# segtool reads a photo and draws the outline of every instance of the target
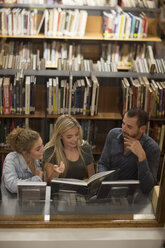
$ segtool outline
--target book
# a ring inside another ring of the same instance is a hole
[[[11,103],[10,102],[10,77],[5,77],[3,83],[3,106],[4,114],[10,114]]]
[[[162,153],[164,143],[165,141],[164,142],[165,132],[165,125],[164,123],[161,127],[160,132],[160,137],[159,144],[160,150]]]
[[[26,76],[25,79],[25,114],[29,114],[30,112],[30,76]]]
[[[3,114],[3,79],[4,78],[0,77],[0,114]]]
[[[114,199],[114,198],[118,199],[125,198],[129,200],[133,200],[131,198],[132,195],[132,198],[137,189],[139,185],[139,180],[119,180],[117,181],[102,181],[97,194],[97,199]]]
[[[162,116],[165,116],[165,82],[160,82],[161,85],[163,89],[163,93],[162,106]]]
[[[91,77],[93,83],[92,90],[91,102],[90,111],[90,115],[93,116],[96,114],[97,114],[97,107],[98,101],[99,87],[99,83],[96,77],[97,76],[92,75],[92,79]]]
[[[156,82],[156,83],[158,87],[158,96],[157,101],[158,99],[157,113],[157,117],[162,117],[162,107],[163,93],[163,89],[160,83],[161,82]]]
[[[149,108],[148,103],[148,97],[150,84],[147,78],[148,77],[142,77],[142,79],[144,82],[144,111],[148,112],[148,106]]]
[[[90,115],[90,110],[91,100],[92,86],[90,78],[89,80],[88,77],[85,77],[86,81],[85,80],[86,84],[84,95],[84,102],[83,115]]]
[[[45,200],[46,194],[46,187],[47,183],[45,182],[41,182],[23,181],[19,181],[17,184],[17,197],[19,201],[23,201],[36,200],[34,201],[41,200]]]
[[[155,81],[153,80],[151,80],[151,85],[150,83],[153,92],[153,96],[152,107],[152,111],[151,116],[153,117],[157,117],[157,113],[158,101],[158,87]]]
[[[62,190],[74,191],[80,194],[85,195],[89,197],[96,194],[100,185],[101,181],[106,179],[107,178],[109,179],[114,176],[115,170],[110,170],[112,171],[106,171],[97,173],[92,176],[87,180],[82,180],[70,178],[55,178],[51,180],[51,196],[53,199],[53,195]]]
[[[148,45],[147,48],[146,56],[148,63],[149,68],[149,72],[152,73],[156,72],[156,61],[155,61],[153,49],[151,45]]]
[[[30,79],[30,114],[34,114],[35,112],[35,96],[36,82],[36,77],[35,76],[31,76]]]
[[[86,27],[88,15],[88,12],[84,10],[80,10],[80,15],[79,24],[78,28],[77,33],[78,36],[83,37],[85,34]]]

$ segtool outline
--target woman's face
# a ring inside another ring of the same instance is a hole
[[[32,159],[41,159],[43,158],[44,148],[43,143],[41,138],[39,138],[34,144],[30,152],[30,155]]]
[[[79,136],[79,131],[78,127],[74,126],[76,127],[74,127],[63,133],[62,138],[63,143],[65,148],[73,148],[77,147],[78,141],[80,137]]]

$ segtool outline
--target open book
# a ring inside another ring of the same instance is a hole
[[[55,178],[51,180],[51,197],[53,198],[54,196],[57,192],[62,190],[75,191],[80,194],[91,196],[96,194],[98,190],[102,180],[103,180],[111,175],[113,176],[113,173],[115,173],[115,170],[110,170],[112,171],[106,171],[97,173],[92,176],[87,180],[83,180],[68,178]]]

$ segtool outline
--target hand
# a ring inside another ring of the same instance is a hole
[[[42,171],[38,168],[36,168],[35,171],[35,175],[41,177],[39,178],[43,179],[43,171]]]
[[[60,174],[64,172],[65,168],[65,166],[63,162],[61,160],[59,167],[58,165],[54,165],[54,170],[55,172]]]
[[[136,139],[129,136],[125,137],[124,138],[124,146],[126,150],[129,150],[135,154],[138,158],[139,162],[144,160],[146,159],[146,155],[144,149],[143,151],[143,147],[142,147],[140,142],[138,142],[140,141]]]

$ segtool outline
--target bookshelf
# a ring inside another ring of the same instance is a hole
[[[165,78],[163,73],[158,73],[154,74],[148,73],[138,73],[129,70],[128,66],[118,66],[118,72],[105,72],[92,70],[92,71],[59,70],[50,65],[47,69],[36,70],[26,69],[24,71],[24,76],[36,76],[35,108],[36,108],[35,114],[24,115],[26,114],[4,114],[0,115],[0,120],[22,119],[23,121],[28,122],[30,127],[38,130],[41,134],[45,143],[48,140],[47,135],[49,123],[53,123],[59,115],[47,114],[46,107],[46,81],[50,78],[58,77],[61,79],[65,78],[66,80],[72,74],[74,80],[77,79],[87,77],[91,78],[92,74],[96,76],[99,82],[100,86],[98,105],[98,114],[93,116],[74,115],[79,120],[90,120],[98,125],[96,141],[97,146],[94,148],[93,152],[98,156],[100,155],[107,133],[110,129],[121,125],[122,116],[121,109],[121,79],[124,77],[128,78],[132,77],[136,78],[145,76],[149,79],[164,80]],[[142,12],[145,12],[148,17],[148,35],[144,38],[130,38],[126,39],[120,38],[107,38],[103,37],[103,20],[102,16],[104,11],[116,10],[116,7],[102,6],[96,7],[86,6],[68,6],[53,4],[55,5],[35,5],[31,6],[27,4],[0,4],[0,8],[7,8],[12,9],[17,8],[29,10],[38,9],[38,13],[39,17],[37,23],[38,26],[42,16],[42,12],[46,9],[50,10],[54,8],[58,8],[66,10],[84,10],[88,12],[88,16],[85,33],[83,37],[75,35],[74,36],[62,35],[46,35],[42,32],[36,35],[30,35],[26,34],[20,35],[14,35],[0,34],[0,39],[5,42],[12,41],[25,41],[25,42],[29,41],[40,48],[40,55],[42,58],[43,50],[43,42],[45,41],[49,42],[54,40],[60,42],[64,42],[68,43],[73,42],[80,45],[84,59],[91,59],[95,63],[100,58],[101,52],[101,43],[118,43],[120,47],[123,43],[127,43],[130,47],[133,43],[138,44],[149,44],[153,45],[162,41],[159,35],[158,26],[158,17],[160,13],[159,8],[150,9],[148,8],[132,8],[124,7],[122,8],[124,12],[130,12],[137,15]],[[10,76],[13,79],[15,75],[21,69],[2,69],[0,71],[0,77]],[[160,118],[152,118],[151,121],[154,122],[165,123],[165,117]],[[1,148],[0,153],[4,153]]]

